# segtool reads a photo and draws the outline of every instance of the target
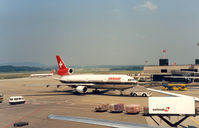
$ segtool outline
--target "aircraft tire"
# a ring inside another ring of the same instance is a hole
[[[135,93],[129,93],[131,94],[129,95],[134,97],[138,95]]]
[[[145,93],[141,95],[144,97],[148,97],[147,96]]]

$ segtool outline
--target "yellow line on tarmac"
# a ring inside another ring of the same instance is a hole
[[[191,120],[195,122],[195,123],[199,125],[199,122],[192,117],[190,117]]]

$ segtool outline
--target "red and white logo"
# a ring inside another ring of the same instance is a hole
[[[165,107],[167,108],[156,108],[152,110],[154,111],[163,111],[168,112],[170,109],[170,107]]]
[[[122,78],[120,77],[109,77],[108,80],[120,80]]]
[[[166,107],[165,112],[168,112],[170,108],[171,107]]]
[[[62,64],[63,65],[61,61],[60,60],[59,67],[62,68]]]

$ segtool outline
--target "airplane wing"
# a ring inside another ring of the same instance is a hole
[[[81,117],[67,116],[51,115],[49,115],[48,118],[51,119],[62,120],[71,121],[83,123],[98,125],[107,126],[117,128],[158,128],[158,127],[146,125],[144,124],[140,124],[125,122],[121,122],[109,120],[98,119],[92,118]]]

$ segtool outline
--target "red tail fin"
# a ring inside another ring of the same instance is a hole
[[[60,56],[58,55],[56,56],[59,68],[58,73],[58,75],[63,75],[61,76],[66,75],[70,75],[69,71],[68,73],[69,70],[65,65]]]

